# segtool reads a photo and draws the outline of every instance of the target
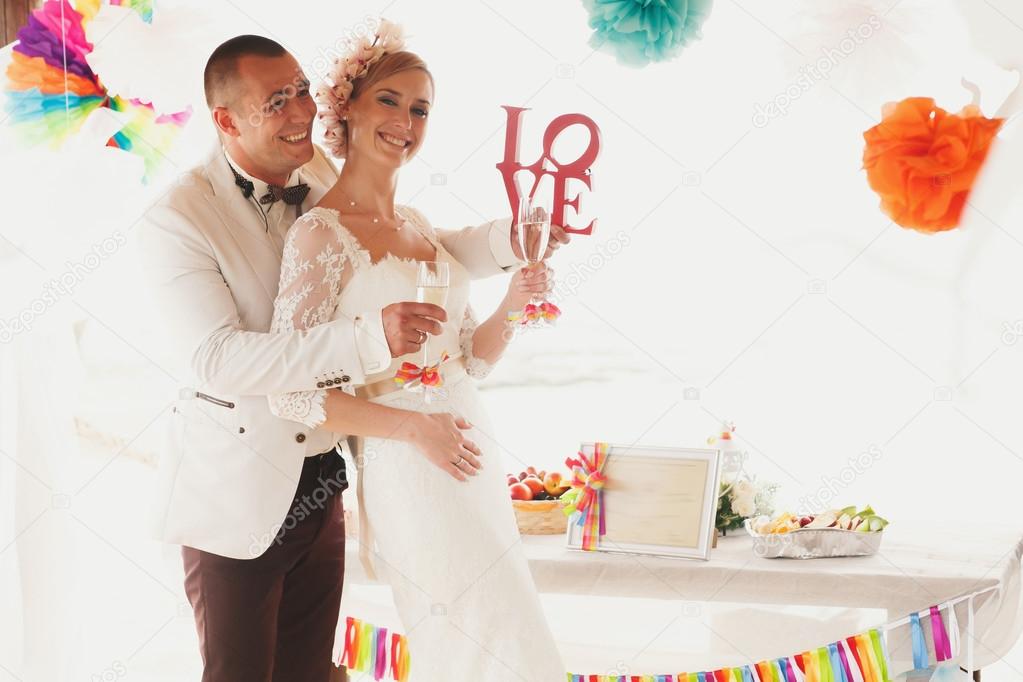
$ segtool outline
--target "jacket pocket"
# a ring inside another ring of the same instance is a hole
[[[238,421],[241,417],[235,401],[238,398],[230,399],[221,398],[204,393],[189,387],[180,390],[176,409],[183,413],[189,423],[204,422],[211,424],[215,424],[231,433],[236,433],[239,427]]]
[[[235,403],[230,401],[220,399],[201,392],[194,392],[194,397],[211,403],[217,405],[231,409],[235,409]]]
[[[178,401],[183,402],[190,401],[194,399],[199,399],[218,406],[230,409],[235,409],[235,403],[231,401],[218,398],[198,391],[189,387],[187,388],[181,388],[178,393]]]

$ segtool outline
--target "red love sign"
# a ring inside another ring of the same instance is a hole
[[[592,233],[596,220],[592,220],[585,228],[578,228],[567,225],[565,221],[565,208],[570,207],[579,212],[579,194],[570,200],[566,195],[568,179],[577,179],[583,182],[588,189],[592,190],[590,167],[597,158],[600,148],[600,130],[594,121],[587,116],[577,113],[565,114],[557,117],[548,125],[543,138],[543,153],[537,161],[527,166],[519,162],[519,140],[521,128],[521,113],[529,109],[502,105],[507,113],[507,122],[504,160],[496,165],[503,177],[513,217],[517,213],[520,194],[513,177],[518,171],[527,170],[533,175],[534,181],[529,193],[531,198],[544,174],[552,176],[554,183],[553,206],[551,219],[552,223],[562,226],[566,232],[588,235]],[[557,137],[568,128],[574,125],[583,125],[589,130],[590,138],[587,148],[576,160],[566,165],[559,165],[552,156],[552,147]]]

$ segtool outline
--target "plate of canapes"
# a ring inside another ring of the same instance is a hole
[[[801,515],[784,512],[771,517],[763,516],[745,520],[746,531],[752,536],[754,552],[763,558],[796,558],[801,559],[835,557],[869,556],[876,553],[879,549],[888,521],[876,514],[870,505],[858,511],[855,505],[841,509],[829,510],[816,514]]]

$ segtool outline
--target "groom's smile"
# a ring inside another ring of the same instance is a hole
[[[280,139],[290,144],[304,144],[309,138],[309,130],[306,130],[299,133],[278,136]]]

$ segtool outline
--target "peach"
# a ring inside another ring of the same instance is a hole
[[[531,500],[533,497],[533,492],[530,487],[523,483],[515,483],[509,487],[511,499],[514,500]]]
[[[571,486],[565,483],[561,473],[557,472],[548,472],[543,482],[545,491],[552,497],[558,498],[568,490]]]
[[[512,475],[508,475],[506,481],[507,481],[507,485],[511,486],[512,485],[519,482],[519,480],[516,476]]]
[[[530,488],[533,497],[544,490],[544,484],[540,479],[535,476],[526,476],[528,477],[521,482],[523,484]]]

